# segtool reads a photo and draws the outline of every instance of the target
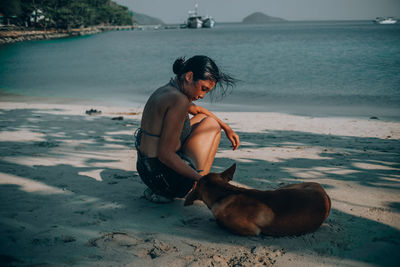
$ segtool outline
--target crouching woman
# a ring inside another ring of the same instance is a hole
[[[144,108],[140,128],[136,131],[137,170],[142,180],[148,186],[143,195],[152,202],[170,202],[176,197],[184,197],[201,177],[209,173],[215,157],[220,141],[222,128],[231,143],[234,151],[239,147],[239,136],[225,123],[208,110],[192,103],[203,98],[217,86],[222,90],[221,95],[231,86],[235,85],[235,79],[228,75],[221,72],[213,60],[206,56],[194,56],[186,61],[182,58],[177,59],[173,65],[173,70],[176,75],[170,82],[154,91],[148,100]],[[189,114],[193,115],[190,120]]]

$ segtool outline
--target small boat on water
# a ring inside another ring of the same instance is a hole
[[[203,21],[202,27],[207,28],[213,28],[215,24],[215,23],[214,19],[210,16],[207,16],[203,18],[202,23]]]
[[[187,27],[190,28],[201,28],[203,26],[203,22],[202,17],[197,14],[197,10],[193,11],[189,11],[189,16],[187,20]]]
[[[397,22],[397,20],[392,17],[382,18],[384,17],[378,17],[372,22],[379,24],[396,24]]]
[[[185,24],[186,24],[187,28],[213,28],[215,24],[215,23],[214,19],[210,16],[206,16],[204,17],[198,14],[197,9],[198,11],[198,7],[197,0],[195,4],[195,9],[188,12],[189,14],[188,18]],[[184,28],[182,25],[181,28]]]

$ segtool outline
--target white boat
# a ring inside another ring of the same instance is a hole
[[[215,23],[214,19],[210,16],[207,16],[203,17],[198,14],[198,5],[197,1],[196,1],[194,10],[191,10],[187,13],[189,13],[188,18],[185,24],[186,24],[187,28],[203,28],[201,27],[208,28],[213,28],[215,24]],[[182,25],[181,28],[184,28]]]
[[[203,21],[202,27],[207,28],[213,28],[215,24],[215,23],[214,19],[210,16],[205,16],[207,17],[204,17],[202,21]]]
[[[187,27],[190,28],[201,28],[203,25],[202,17],[197,15],[191,15],[187,20]]]
[[[397,20],[392,17],[383,18],[381,17],[377,17],[374,21],[375,23],[380,24],[396,24],[397,22]]]

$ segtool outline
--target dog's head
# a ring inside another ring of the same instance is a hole
[[[221,173],[210,173],[202,177],[195,185],[192,189],[187,195],[184,204],[184,206],[192,205],[195,200],[202,200],[207,203],[208,196],[213,194],[213,185],[215,185],[227,183],[233,179],[233,176],[236,169],[236,162],[233,165]]]

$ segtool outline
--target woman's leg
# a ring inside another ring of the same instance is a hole
[[[201,175],[205,175],[209,173],[217,151],[219,145],[221,134],[221,129],[218,123],[214,118],[208,117],[203,114],[194,116],[191,120],[192,131],[188,139],[185,143],[183,147],[183,152],[193,160],[195,165],[196,165],[197,169],[202,170],[200,173]]]

